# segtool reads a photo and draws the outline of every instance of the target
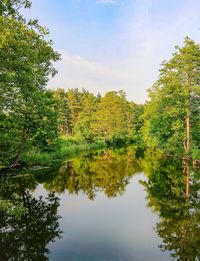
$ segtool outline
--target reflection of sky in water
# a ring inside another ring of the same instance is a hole
[[[156,216],[152,214],[151,210],[147,208],[145,199],[146,193],[143,187],[138,181],[145,177],[138,174],[133,177],[131,182],[127,187],[126,191],[123,196],[119,196],[109,199],[102,193],[98,193],[94,201],[88,200],[86,196],[81,194],[77,195],[69,195],[67,190],[65,194],[59,196],[61,199],[59,213],[62,217],[60,220],[60,227],[63,232],[63,238],[49,245],[51,253],[50,260],[81,261],[160,261],[171,260],[166,253],[162,253],[158,247],[160,241],[153,229],[157,220]],[[41,185],[37,187],[36,195],[45,193]]]

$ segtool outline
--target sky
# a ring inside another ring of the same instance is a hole
[[[50,32],[50,38],[53,40],[55,49],[61,53],[62,60],[54,64],[59,73],[47,83],[50,89],[61,88],[67,89],[70,88],[84,88],[96,94],[100,92],[102,95],[109,90],[125,90],[128,100],[138,103],[144,103],[148,96],[147,88],[148,90],[158,78],[160,65],[164,59],[169,60],[174,50],[174,46],[183,44],[184,37],[188,36],[197,42],[200,42],[200,0],[32,0],[32,8],[25,11],[25,15],[30,18],[38,18],[41,25],[47,27]]]

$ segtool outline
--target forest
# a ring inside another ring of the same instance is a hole
[[[20,8],[31,8],[31,3],[27,0],[2,0],[0,4],[0,169],[20,167],[24,165],[42,164],[47,161],[64,157],[80,151],[116,146],[124,146],[130,144],[134,144],[143,149],[159,150],[165,154],[180,158],[186,157],[198,161],[200,157],[200,45],[188,37],[185,36],[182,47],[176,46],[171,58],[161,64],[159,77],[155,84],[148,90],[149,96],[145,104],[139,104],[127,100],[123,87],[121,91],[109,91],[103,95],[91,93],[85,89],[72,88],[67,90],[60,87],[55,90],[47,88],[47,83],[57,72],[54,67],[54,63],[62,58],[58,52],[54,50],[53,43],[50,39],[49,31],[40,25],[37,20],[27,20],[20,12]]]

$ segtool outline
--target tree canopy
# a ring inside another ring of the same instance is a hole
[[[7,7],[0,17],[0,107],[0,117],[1,121],[0,128],[1,134],[0,141],[2,152],[6,157],[2,154],[3,160],[12,161],[14,165],[17,163],[27,142],[33,141],[40,131],[41,138],[47,146],[57,137],[57,127],[56,112],[53,105],[53,99],[50,93],[46,89],[46,85],[49,77],[54,76],[56,72],[52,64],[59,59],[59,54],[53,49],[51,40],[47,40],[48,34],[45,28],[39,26],[37,22],[27,22],[23,19],[18,19],[14,16],[7,16],[7,13],[17,11],[16,6],[23,4],[29,7],[29,1],[4,1],[0,4]],[[9,158],[7,158],[6,154],[9,154]],[[47,137],[44,134],[46,131]]]
[[[143,133],[145,142],[150,146],[159,147],[167,151],[182,155],[185,154],[190,154],[197,158],[200,150],[200,102],[200,45],[195,43],[195,42],[187,37],[186,36],[183,47],[176,47],[176,51],[168,62],[164,61],[160,70],[160,77],[153,87],[149,92],[149,101],[146,103],[144,115],[144,122]]]

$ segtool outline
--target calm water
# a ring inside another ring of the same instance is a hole
[[[161,160],[160,156],[154,153],[148,153],[144,155],[134,147],[124,149],[100,151],[60,163],[56,163],[50,168],[26,170],[14,176],[10,175],[1,178],[0,195],[2,199],[9,199],[14,206],[19,205],[26,208],[26,213],[18,219],[7,212],[1,212],[0,239],[0,260],[31,260],[90,261],[135,261],[200,260],[200,175],[199,170],[195,170],[179,161],[171,161]],[[189,174],[189,194],[187,197],[187,178]]]

